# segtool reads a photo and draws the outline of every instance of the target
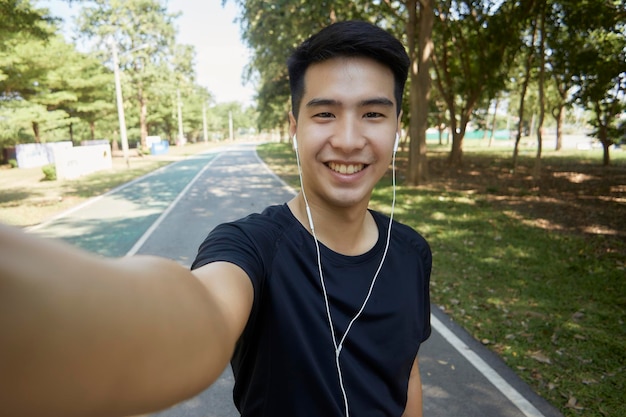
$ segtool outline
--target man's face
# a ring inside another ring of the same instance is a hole
[[[395,137],[399,125],[394,94],[394,79],[392,71],[384,65],[367,58],[336,58],[309,66],[304,77],[305,90],[299,109],[299,116],[297,121],[291,116],[291,134],[297,133],[298,149],[302,167],[304,188],[311,205],[348,208],[356,205],[367,206],[373,188],[387,170],[391,161]]]

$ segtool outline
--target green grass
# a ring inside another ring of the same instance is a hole
[[[527,382],[566,416],[583,416],[597,417],[626,415],[626,295],[625,262],[626,244],[623,240],[606,238],[601,235],[582,235],[570,233],[551,233],[533,224],[532,219],[520,220],[519,214],[509,212],[486,197],[486,193],[494,193],[498,190],[488,186],[484,194],[429,187],[412,187],[399,185],[394,217],[420,231],[429,241],[433,251],[432,300],[461,324],[478,340],[497,353]],[[266,144],[259,149],[260,156],[293,186],[297,186],[297,175],[292,152],[287,144]],[[391,204],[391,187],[385,178],[374,192],[371,206],[388,214]],[[578,166],[579,160],[575,153],[564,157],[550,152],[545,163]],[[595,159],[589,163],[597,165],[599,160]]]

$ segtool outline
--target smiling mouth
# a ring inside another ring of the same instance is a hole
[[[338,173],[343,174],[354,174],[359,172],[363,170],[366,166],[360,163],[356,164],[342,164],[333,162],[329,162],[327,165],[330,169]]]

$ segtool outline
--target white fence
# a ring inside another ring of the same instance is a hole
[[[55,142],[40,144],[20,144],[16,145],[16,159],[19,168],[33,168],[55,163],[56,169],[56,174],[58,179],[72,179],[98,171],[112,168],[111,148],[108,141],[104,140],[102,141],[93,141],[85,142],[86,146],[73,147],[72,141]]]
[[[73,179],[98,171],[112,168],[112,161],[110,145],[95,145],[66,148],[57,148],[54,152],[57,179]]]
[[[55,149],[67,149],[73,146],[71,141],[61,141],[63,142],[40,143],[20,144],[16,145],[16,159],[19,168],[32,168],[54,163],[55,162],[54,155]]]

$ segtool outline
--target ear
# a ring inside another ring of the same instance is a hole
[[[402,117],[402,110],[398,113],[397,124],[396,137],[394,145],[394,151],[398,149],[399,143],[400,137],[401,139],[402,129],[401,127],[402,125],[401,121]]]
[[[296,134],[297,128],[297,122],[292,112],[290,110],[289,115],[289,137],[291,138]]]

